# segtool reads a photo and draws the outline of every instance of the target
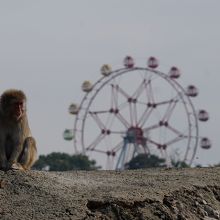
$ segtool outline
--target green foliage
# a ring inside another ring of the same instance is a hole
[[[220,167],[220,163],[218,163],[213,166],[215,167]]]
[[[160,167],[165,167],[165,159],[161,158],[157,157],[159,156],[153,155],[140,154],[135,157],[129,162],[126,165],[127,169],[141,169],[145,168]]]
[[[154,155],[152,155],[140,154],[135,157],[129,162],[127,163],[125,167],[128,169],[140,169],[158,167],[166,167],[165,161],[166,162],[164,158],[159,158],[158,156]],[[188,164],[182,161],[177,160],[173,159],[171,159],[171,163],[172,167],[181,168],[186,168],[190,167]]]
[[[177,161],[171,160],[171,163],[173,167],[180,168],[189,168],[190,166],[186,163],[182,161]]]
[[[87,156],[82,154],[76,155],[70,155],[65,153],[53,152],[53,153],[46,155],[40,155],[38,160],[35,164],[33,168],[39,170],[59,171],[78,170],[96,170],[100,168],[96,166],[96,161],[94,160],[89,160]]]
[[[188,168],[191,166],[189,165],[185,162],[180,160],[180,154],[177,149],[176,152],[175,150],[171,156],[171,163],[172,167],[179,168]]]

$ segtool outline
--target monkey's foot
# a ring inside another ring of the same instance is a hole
[[[17,163],[13,163],[11,167],[12,170],[24,170],[23,166],[21,164]]]

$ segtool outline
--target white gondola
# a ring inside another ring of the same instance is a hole
[[[126,56],[124,59],[124,66],[127,68],[133,68],[134,66],[134,59],[130,56]]]
[[[204,149],[210,149],[211,147],[211,141],[206,137],[205,137],[201,139],[200,144],[201,148]]]
[[[180,71],[177,67],[173,66],[173,68],[172,66],[169,72],[169,77],[175,79],[179,78],[180,76]]]
[[[207,121],[209,119],[209,115],[207,111],[203,110],[199,110],[198,115],[198,119],[201,121]]]
[[[149,57],[147,64],[149,68],[155,69],[156,68],[159,66],[159,61],[154,57]]]
[[[186,90],[186,95],[192,97],[196,97],[198,94],[198,89],[193,85],[189,85]]]
[[[72,129],[65,129],[63,133],[63,138],[68,141],[69,141],[73,140],[74,136],[73,131]]]
[[[85,92],[90,92],[93,88],[93,86],[91,82],[89,81],[84,81],[82,85],[82,90]]]
[[[104,76],[109,76],[111,74],[112,70],[111,66],[107,64],[104,64],[101,68],[101,74]]]
[[[72,103],[69,107],[69,109],[68,109],[70,114],[75,114],[73,115],[78,114],[79,110],[79,106],[76,104]]]

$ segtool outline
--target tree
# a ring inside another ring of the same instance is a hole
[[[157,157],[159,156],[153,155],[140,154],[135,157],[129,162],[127,163],[125,167],[128,169],[141,169],[145,168],[160,167],[165,167],[165,159],[161,158]]]
[[[178,150],[175,150],[172,154],[170,160],[171,158],[171,163],[172,167],[179,168],[188,168],[191,166],[189,165],[185,162],[180,160],[180,152],[179,154]]]
[[[179,161],[171,160],[171,163],[173,167],[180,168],[189,168],[190,166],[186,163],[183,161]]]
[[[58,171],[78,170],[96,170],[100,168],[101,167],[96,166],[96,161],[94,160],[89,160],[89,158],[85,155],[80,154],[78,155],[70,155],[66,153],[52,152],[51,154],[45,155],[40,155],[38,160],[33,167],[35,169],[39,170]]]

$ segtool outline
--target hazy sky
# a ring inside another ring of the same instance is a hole
[[[95,82],[100,77],[99,68],[104,63],[109,63],[117,69],[126,55],[131,55],[144,66],[148,57],[153,55],[159,59],[161,64],[159,68],[162,71],[173,65],[177,66],[182,70],[181,85],[195,84],[199,89],[200,93],[194,102],[197,109],[203,108],[208,110],[211,117],[209,122],[201,125],[201,135],[210,137],[214,146],[208,151],[199,151],[198,163],[209,164],[220,162],[220,102],[219,98],[220,86],[220,31],[219,27],[220,15],[220,0],[186,0],[182,1],[172,0],[113,0],[109,1],[97,0],[40,0],[36,1],[24,0],[0,0],[0,93],[8,88],[18,88],[24,90],[28,97],[28,112],[32,133],[37,138],[39,154],[46,154],[55,151],[74,153],[73,143],[64,141],[62,135],[64,129],[73,127],[74,117],[68,114],[69,103],[80,102],[84,95],[81,89],[81,83],[87,79]]]

